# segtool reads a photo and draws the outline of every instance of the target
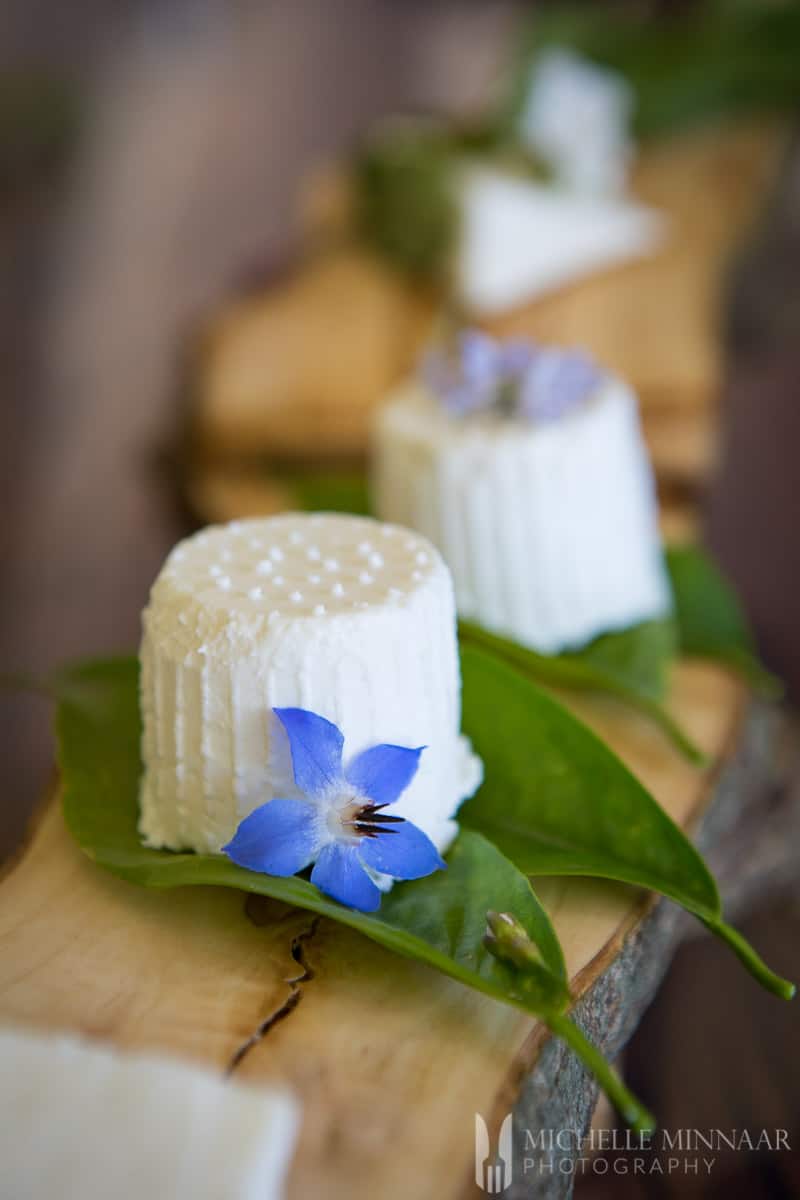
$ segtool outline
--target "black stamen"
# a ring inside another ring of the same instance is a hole
[[[372,838],[397,831],[390,826],[403,823],[404,818],[385,814],[380,810],[387,808],[387,804],[370,804],[362,806],[351,819],[351,824],[355,832],[361,836]]]
[[[366,824],[359,822],[355,822],[354,827],[357,832],[365,836],[370,836],[374,837],[379,835],[388,834],[392,834],[396,832],[394,829],[381,826],[376,826],[372,824]]]
[[[367,804],[360,809],[356,816],[356,820],[367,820],[375,822],[398,823],[402,822],[405,818],[384,814],[381,810],[389,806],[385,804]]]

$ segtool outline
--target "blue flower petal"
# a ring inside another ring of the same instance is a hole
[[[531,340],[519,338],[510,339],[500,346],[499,357],[504,377],[513,382],[518,382],[520,378],[529,369],[537,354],[537,348]]]
[[[309,864],[317,853],[323,832],[317,806],[302,800],[275,798],[263,804],[241,822],[232,840],[221,849],[234,863],[249,870],[276,876],[292,876]]]
[[[474,386],[496,385],[500,380],[502,369],[502,345],[488,334],[476,329],[462,331],[459,340],[459,346],[461,366],[464,378],[470,384]]]
[[[392,804],[397,800],[410,783],[416,773],[423,747],[414,749],[381,743],[356,756],[347,766],[344,777],[360,794],[376,804]]]
[[[380,907],[381,891],[368,876],[360,860],[357,845],[334,842],[326,846],[321,852],[312,872],[311,880],[320,890],[346,906],[364,912],[374,912]]]
[[[427,835],[411,822],[406,820],[401,824],[394,825],[376,837],[362,839],[359,850],[362,861],[374,870],[400,880],[411,880],[426,876],[439,869],[446,869],[446,864]]]
[[[289,738],[295,783],[307,796],[320,796],[340,782],[342,777],[342,753],[344,738],[337,726],[315,713],[299,708],[274,708],[274,712],[281,722]]]

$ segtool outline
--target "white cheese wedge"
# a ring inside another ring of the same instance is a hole
[[[435,548],[416,534],[362,517],[292,514],[210,528],[176,546],[155,583],[143,619],[141,692],[144,772],[141,794],[141,832],[148,845],[216,852],[231,838],[243,817],[274,796],[296,796],[285,734],[271,709],[282,706],[307,708],[335,723],[345,735],[345,759],[377,743],[425,747],[417,774],[392,811],[417,823],[443,852],[456,832],[455,811],[480,783],[481,765],[460,733],[460,680],[451,576]]]
[[[624,384],[611,378],[582,404],[559,420],[539,425],[490,414],[465,418],[451,414],[418,382],[405,386],[379,411],[374,444],[373,497],[378,515],[416,529],[438,546],[452,570],[460,615],[545,654],[579,646],[602,632],[624,628],[669,611],[670,595],[660,548],[653,477],[640,431],[636,398]]]
[[[9,1200],[175,1200],[276,1200],[283,1195],[300,1123],[300,1106],[290,1093],[278,1089],[260,1090],[231,1083],[195,1066],[160,1057],[124,1055],[76,1037],[33,1034],[9,1029],[0,1033],[0,1195]]]
[[[517,175],[490,168],[474,167],[464,170],[460,184],[461,238],[456,268],[458,289],[465,306],[476,314],[490,314],[512,308],[608,266],[651,253],[663,240],[664,222],[658,213],[635,203],[589,196],[561,187],[538,184]]]

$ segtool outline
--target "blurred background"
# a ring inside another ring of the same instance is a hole
[[[521,23],[553,7],[475,0],[258,0],[5,0],[0,10],[0,481],[1,493],[0,673],[38,676],[69,657],[128,650],[138,642],[140,608],[168,547],[193,523],[219,511],[195,502],[199,488],[187,485],[187,354],[211,319],[226,313],[257,279],[278,280],[319,228],[307,182],[318,169],[344,159],[380,117],[413,110],[467,123],[495,101],[524,42]],[[784,67],[754,45],[746,59],[749,103],[728,78],[715,97],[692,101],[718,121],[727,103],[742,121],[769,111],[769,164],[746,176],[754,202],[743,210],[734,245],[725,240],[713,326],[721,355],[715,370],[713,470],[702,481],[677,479],[673,493],[700,505],[704,534],[739,587],[768,663],[800,695],[800,565],[798,457],[800,430],[800,147],[792,87],[771,87]],[[760,994],[718,944],[703,939],[684,946],[626,1055],[629,1081],[668,1127],[786,1127],[800,1143],[800,1035],[795,1012]],[[3,739],[0,855],[12,854],[53,773],[49,707],[34,691],[0,694]],[[722,1162],[711,1180],[600,1179],[579,1184],[582,1195],[800,1196],[797,1157],[750,1154]],[[800,914],[791,889],[772,892],[768,881],[751,906],[744,930],[785,975],[800,975]],[[683,187],[692,208],[712,218],[739,194],[736,155],[717,193]],[[638,7],[653,46],[657,21],[667,21],[663,46],[672,47],[670,27],[694,6],[674,3]],[[670,60],[655,58],[648,69],[674,81]],[[623,322],[615,329],[615,346],[636,339]],[[721,79],[728,61],[722,53],[706,74]],[[658,347],[660,321],[655,300],[650,334]],[[654,423],[665,407],[654,386]],[[791,65],[799,93],[800,57]],[[595,19],[611,7],[589,4]]]

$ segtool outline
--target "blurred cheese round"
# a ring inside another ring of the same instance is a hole
[[[242,1200],[283,1200],[287,1194],[287,1177],[300,1130],[302,1111],[298,1100],[282,1087],[248,1087],[221,1076],[220,1072],[159,1055],[119,1053],[112,1046],[67,1034],[0,1028],[0,1194],[4,1200]]]
[[[455,833],[454,813],[480,782],[481,765],[460,733],[460,683],[451,574],[428,541],[406,530],[355,516],[292,514],[208,528],[174,548],[153,587],[143,618],[141,689],[144,773],[141,789],[140,831],[148,845],[215,853],[232,836],[242,818],[274,796],[296,796],[286,738],[272,708],[291,705],[311,710],[338,724],[345,737],[345,759],[379,742],[426,747],[416,776],[393,810],[420,825],[443,851]]]
[[[671,603],[662,557],[653,477],[640,431],[636,396],[620,381],[607,377],[583,403],[557,420],[537,424],[490,414],[452,416],[421,382],[410,383],[389,399],[377,418],[373,463],[373,497],[378,516],[416,529],[438,546],[453,574],[459,615],[542,653],[554,653],[582,645],[603,632],[621,629],[666,613]]]

